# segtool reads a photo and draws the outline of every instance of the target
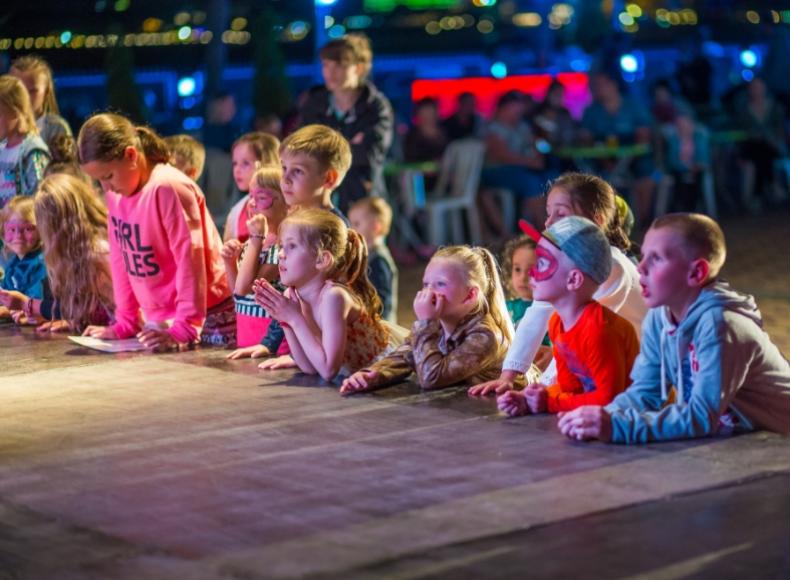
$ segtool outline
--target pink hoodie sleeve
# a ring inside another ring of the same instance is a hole
[[[109,217],[108,234],[110,249],[110,262],[113,287],[113,295],[115,303],[115,322],[111,327],[119,339],[132,337],[140,330],[141,326],[140,306],[132,289],[122,254],[118,245],[112,212]]]
[[[181,187],[160,186],[157,190],[157,203],[161,218],[168,236],[168,242],[176,267],[176,310],[174,320],[169,332],[173,339],[181,343],[193,342],[197,340],[206,315],[206,304],[207,286],[203,247],[202,225],[199,205],[193,192]]]

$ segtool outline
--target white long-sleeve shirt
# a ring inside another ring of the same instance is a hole
[[[634,326],[637,336],[641,336],[641,324],[647,312],[647,308],[641,295],[638,272],[635,265],[621,250],[612,245],[612,270],[610,276],[598,289],[592,298],[624,317]],[[549,319],[554,310],[551,304],[536,300],[528,309],[518,325],[514,339],[503,364],[503,369],[524,373],[530,368],[541,342],[547,331]]]

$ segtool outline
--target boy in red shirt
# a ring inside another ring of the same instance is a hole
[[[611,251],[603,232],[591,221],[581,217],[569,216],[557,222],[541,234],[524,221],[520,222],[521,229],[537,241],[537,262],[530,273],[534,299],[551,303],[555,310],[549,322],[549,333],[557,366],[557,379],[554,385],[530,384],[522,391],[509,391],[497,398],[499,409],[510,416],[545,412],[554,413],[592,404],[605,405],[628,386],[631,368],[639,351],[639,342],[633,327],[627,320],[592,299],[594,292],[609,276],[611,268]]]

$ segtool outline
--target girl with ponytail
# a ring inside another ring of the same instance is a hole
[[[413,371],[422,389],[437,389],[463,382],[477,382],[489,380],[497,377],[514,334],[513,326],[507,311],[505,298],[497,265],[493,255],[483,247],[453,246],[440,249],[433,257],[426,268],[423,278],[423,288],[414,299],[414,309],[417,319],[405,344],[386,357],[349,377],[341,386],[341,394],[348,394],[368,390],[405,380]]]
[[[347,227],[339,217],[324,209],[309,208],[296,210],[281,223],[279,234],[280,251],[279,258],[280,283],[288,288],[283,295],[264,279],[255,280],[254,288],[257,302],[284,328],[293,359],[301,371],[307,374],[317,374],[329,382],[339,376],[346,376],[371,363],[395,341],[391,327],[381,320],[381,302],[367,275],[367,249],[361,235]],[[282,368],[288,364],[280,357],[263,363],[260,368],[267,369]]]
[[[109,217],[108,232],[116,321],[110,326],[88,326],[83,334],[105,339],[121,339],[136,336],[146,347],[158,350],[183,349],[196,343],[224,345],[235,341],[234,306],[221,257],[222,241],[206,207],[204,195],[196,183],[168,164],[169,154],[165,142],[151,129],[134,126],[126,117],[105,113],[92,116],[83,125],[77,140],[78,160],[84,172],[99,182],[104,190]]]

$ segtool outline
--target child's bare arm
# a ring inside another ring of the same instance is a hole
[[[231,288],[235,288],[238,272],[237,261],[243,247],[240,241],[235,239],[231,239],[226,241],[221,251],[221,255],[223,259],[229,284]]]
[[[254,280],[258,277],[259,265],[259,257],[262,250],[263,239],[250,237],[247,243],[246,249],[240,263],[233,283],[234,293],[241,296],[245,296],[251,292]],[[234,260],[234,268],[236,262]]]

